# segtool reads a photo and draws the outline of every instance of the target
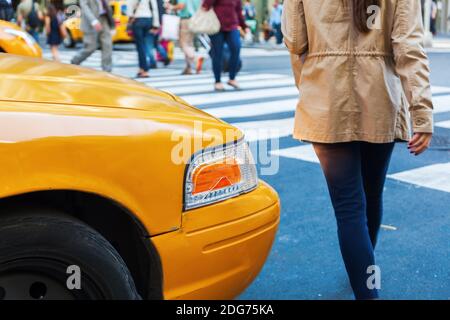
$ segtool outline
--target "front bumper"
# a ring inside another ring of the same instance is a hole
[[[262,181],[258,188],[247,194],[213,205],[190,211],[183,215],[183,229],[151,238],[161,258],[164,277],[164,299],[232,299],[241,293],[256,277],[264,264],[272,246],[279,222],[280,206],[278,196],[274,190]]]

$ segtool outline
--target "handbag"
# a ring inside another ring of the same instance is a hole
[[[129,37],[133,37],[133,32],[132,27],[135,20],[134,16],[135,16],[137,10],[141,2],[141,0],[138,0],[138,1],[135,7],[134,7],[132,16],[129,17],[126,28],[126,31]]]
[[[192,33],[206,34],[210,35],[218,33],[220,31],[221,25],[219,20],[216,14],[213,9],[206,11],[201,8],[190,18],[189,27]]]
[[[162,17],[162,29],[161,38],[167,40],[178,40],[179,38],[180,22],[180,17],[174,15],[164,14]]]

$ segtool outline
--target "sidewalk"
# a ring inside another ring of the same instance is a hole
[[[450,36],[443,35],[439,35],[433,38],[433,46],[427,49],[427,51],[432,51],[441,52],[450,51]],[[249,43],[243,42],[242,45],[245,48],[253,48],[269,50],[287,50],[283,43],[281,46],[276,44],[273,38],[270,41],[266,42],[262,40],[256,43]]]
[[[450,37],[448,36],[438,36],[433,39],[433,47],[430,49],[435,49],[450,50]]]

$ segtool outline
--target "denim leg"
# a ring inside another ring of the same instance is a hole
[[[283,40],[283,37],[281,29],[281,24],[274,24],[273,27],[275,34],[276,42],[277,44],[281,44]]]
[[[146,56],[148,60],[150,66],[154,65],[156,64],[156,60],[154,54],[154,34],[150,33],[148,29],[145,35],[145,44]]]
[[[215,78],[215,82],[217,83],[221,82],[221,76],[223,65],[223,59],[224,37],[224,32],[220,32],[218,33],[210,36],[211,44],[211,50],[213,70]]]
[[[230,80],[234,80],[238,72],[239,66],[240,57],[241,43],[240,34],[239,30],[235,29],[225,34],[225,40],[227,44],[230,51],[229,68],[229,76]]]
[[[145,44],[145,37],[147,32],[148,34],[148,30],[146,30],[146,24],[144,20],[144,19],[137,18],[134,23],[132,27],[135,41],[136,48],[138,53],[138,58],[140,70],[141,69],[148,72],[149,68],[147,61],[147,58]]]
[[[368,267],[375,265],[374,253],[367,226],[366,211],[366,205],[361,168],[361,147],[359,142],[351,142],[349,143],[323,144],[314,144],[314,148],[319,159],[326,179],[337,222],[338,236],[341,252],[353,291],[356,299],[371,299],[379,297],[376,289],[368,289],[367,280],[370,275],[366,272]]]
[[[382,220],[383,212],[383,191],[389,164],[395,143],[377,144],[362,142],[361,145],[362,167],[362,173],[367,206],[366,211],[367,221],[369,233],[373,247],[375,248],[377,241],[378,234]]]

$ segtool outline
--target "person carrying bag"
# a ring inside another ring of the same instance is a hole
[[[127,8],[133,8],[133,10],[129,10],[129,26],[126,28],[132,32],[135,42],[138,55],[139,65],[139,70],[136,77],[139,78],[148,78],[149,76],[148,72],[150,68],[150,58],[153,54],[154,46],[154,36],[159,32],[160,24],[160,17],[158,4],[156,0],[127,0]]]
[[[201,4],[201,0],[178,0],[178,4],[170,6],[172,10],[177,12],[177,16],[178,16],[180,20],[179,35],[179,41],[180,47],[184,53],[186,62],[186,66],[182,73],[184,75],[188,75],[193,74],[192,70],[192,66],[195,61],[195,51],[193,42],[195,34],[191,29],[191,21],[196,14],[199,10]],[[200,70],[199,65],[201,65],[203,61],[197,63],[197,74]],[[204,58],[199,58],[202,60]]]

